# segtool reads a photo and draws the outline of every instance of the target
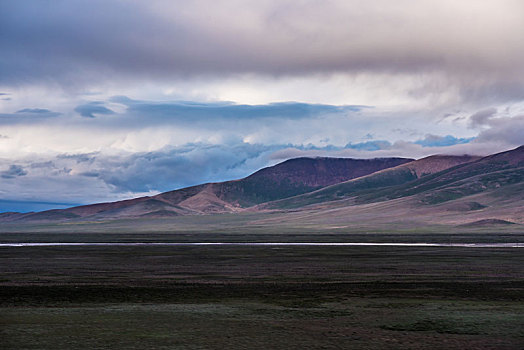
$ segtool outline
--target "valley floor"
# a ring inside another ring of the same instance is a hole
[[[0,348],[5,349],[111,349],[257,349],[279,348],[294,349],[521,349],[524,344],[524,253],[521,248],[285,246],[149,246],[127,247],[95,246],[49,247],[0,247]],[[2,234],[2,241],[63,241],[72,234],[18,234]],[[174,241],[195,240],[191,235],[158,235],[151,237]],[[101,235],[83,233],[75,239],[99,241]],[[309,238],[341,241],[343,236],[320,235]],[[106,239],[131,240],[138,237],[118,234]],[[200,238],[206,240],[227,239],[226,236],[207,234]],[[383,235],[367,235],[370,241],[389,240]],[[486,239],[486,233],[466,236],[470,240]],[[252,241],[267,240],[268,236],[250,235]],[[510,239],[521,241],[521,234],[511,233]],[[290,236],[295,241],[305,240],[308,236]],[[502,234],[498,241],[508,241]]]

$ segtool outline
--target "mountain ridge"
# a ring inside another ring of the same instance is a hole
[[[86,205],[65,209],[50,210],[41,212],[7,216],[3,220],[50,220],[84,218],[102,219],[123,217],[192,215],[231,212],[236,212],[248,207],[264,202],[304,193],[338,182],[372,173],[387,168],[410,162],[411,158],[376,158],[372,159],[328,158],[324,157],[312,158],[302,158],[290,159],[273,166],[264,168],[242,179],[216,183],[208,183],[166,192],[153,196],[142,197],[120,201]]]
[[[354,179],[325,187],[316,191],[260,205],[259,208],[264,209],[272,209],[295,208],[324,201],[341,199],[352,193],[369,190],[376,190],[385,187],[393,186],[408,183],[422,177],[448,169],[452,167],[470,162],[481,158],[481,157],[465,155],[461,156],[433,155],[394,167],[386,169]]]
[[[370,185],[365,181],[391,173],[397,177],[398,168],[403,169],[408,167],[409,163],[360,178],[337,184],[306,194],[260,205],[257,210],[277,210],[291,213],[276,219],[283,223],[287,220],[293,220],[294,212],[301,212],[301,222],[313,225],[325,222],[337,224],[341,221],[345,223],[355,219],[366,222],[371,220],[376,223],[382,220],[391,221],[421,221],[428,224],[444,223],[458,225],[476,221],[487,222],[501,220],[524,224],[524,146],[512,150],[495,154],[451,167],[442,171],[429,174],[413,180],[407,180],[403,183],[369,189],[358,184]],[[381,184],[377,179],[375,183]]]
[[[524,223],[524,217],[518,213],[524,212],[524,146],[484,157],[465,155],[459,156],[435,155],[416,160],[404,158],[353,159],[349,158],[295,158],[260,170],[244,178],[230,181],[203,184],[166,192],[153,196],[32,213],[0,213],[0,222],[110,220],[136,218],[161,218],[183,216],[231,213],[282,212],[278,220],[286,221],[286,212],[301,211],[305,213],[313,211],[316,218],[333,217],[333,213],[362,213],[367,221],[379,216],[388,217],[386,210],[410,217],[417,215],[431,221],[432,213],[463,213],[481,220],[506,220]],[[448,219],[461,224],[461,217],[452,218],[448,215]],[[494,217],[485,217],[489,213],[493,213]]]

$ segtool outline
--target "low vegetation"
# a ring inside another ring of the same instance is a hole
[[[522,255],[519,249],[406,247],[214,247],[48,247],[0,248],[0,342],[2,349],[93,348],[239,348],[342,348],[363,349],[378,348],[401,349],[519,349],[524,341],[524,303],[524,282],[521,271]]]

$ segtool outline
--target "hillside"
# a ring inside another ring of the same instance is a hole
[[[144,218],[162,218],[243,212],[254,213],[272,212],[271,218],[265,219],[259,224],[291,222],[294,226],[309,223],[313,225],[346,223],[350,221],[376,223],[381,222],[445,222],[455,225],[478,221],[482,223],[498,222],[504,220],[509,222],[524,223],[524,146],[516,149],[484,157],[437,155],[415,160],[401,158],[357,159],[329,158],[297,158],[260,170],[243,179],[218,183],[208,183],[159,194],[155,196],[138,198],[122,201],[81,206],[67,209],[24,214],[18,213],[0,213],[0,222],[43,222],[87,220],[106,220]]]
[[[25,220],[57,220],[87,218],[100,219],[108,219],[138,217],[165,217],[183,215],[190,215],[235,212],[257,204],[303,194],[329,185],[370,174],[382,170],[410,162],[413,159],[399,158],[357,159],[341,158],[298,158],[285,161],[274,166],[262,169],[243,179],[218,183],[211,183],[199,185],[163,193],[150,197],[144,197],[122,201],[81,206],[62,210],[52,210],[22,215],[6,215],[2,221]]]
[[[214,193],[220,198],[229,203],[234,203],[245,208],[261,203],[272,201],[305,193],[330,185],[371,174],[381,170],[386,169],[410,162],[413,159],[398,158],[355,159],[340,158],[298,158],[288,160],[273,167],[265,168],[239,181],[230,181],[214,185]]]
[[[360,202],[372,202],[405,197],[416,195],[425,204],[437,204],[484,192],[495,190],[502,191],[505,186],[524,183],[524,145],[516,149],[488,156],[469,163],[462,164],[403,185],[389,188],[360,196]]]
[[[331,186],[306,194],[258,206],[257,210],[279,209],[282,214],[271,218],[256,222],[257,225],[265,225],[277,222],[282,225],[297,224],[314,226],[327,224],[342,227],[349,225],[378,225],[382,224],[415,225],[442,224],[466,227],[488,227],[496,223],[505,222],[524,224],[524,146],[513,150],[496,154],[453,166],[441,171],[416,177],[414,173],[406,171],[419,168],[420,163],[430,161],[433,157],[426,158],[360,178]]]
[[[258,209],[287,209],[298,208],[313,204],[345,199],[359,195],[362,196],[366,194],[375,195],[385,189],[404,184],[408,186],[414,181],[445,170],[457,166],[474,161],[479,159],[479,157],[467,156],[450,156],[436,155],[417,160],[395,167],[376,172],[372,174],[333,185],[306,194],[264,204],[260,205]]]

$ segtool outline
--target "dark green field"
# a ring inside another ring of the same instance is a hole
[[[363,247],[252,247],[226,246],[142,247],[34,247],[0,248],[0,348],[5,349],[252,349],[500,349],[521,349],[524,345],[524,255],[521,248]],[[2,234],[4,241],[54,240],[65,241],[70,235],[39,234]],[[163,235],[165,241],[195,240],[195,236]],[[312,238],[340,241],[343,237],[319,235]],[[100,241],[100,236],[85,233],[82,240]],[[372,235],[368,241],[387,240],[383,235]],[[268,240],[267,236],[252,236],[252,240]],[[129,235],[126,240],[141,240],[138,236]],[[211,234],[202,236],[202,240],[212,240]],[[294,240],[305,240],[300,235]]]

